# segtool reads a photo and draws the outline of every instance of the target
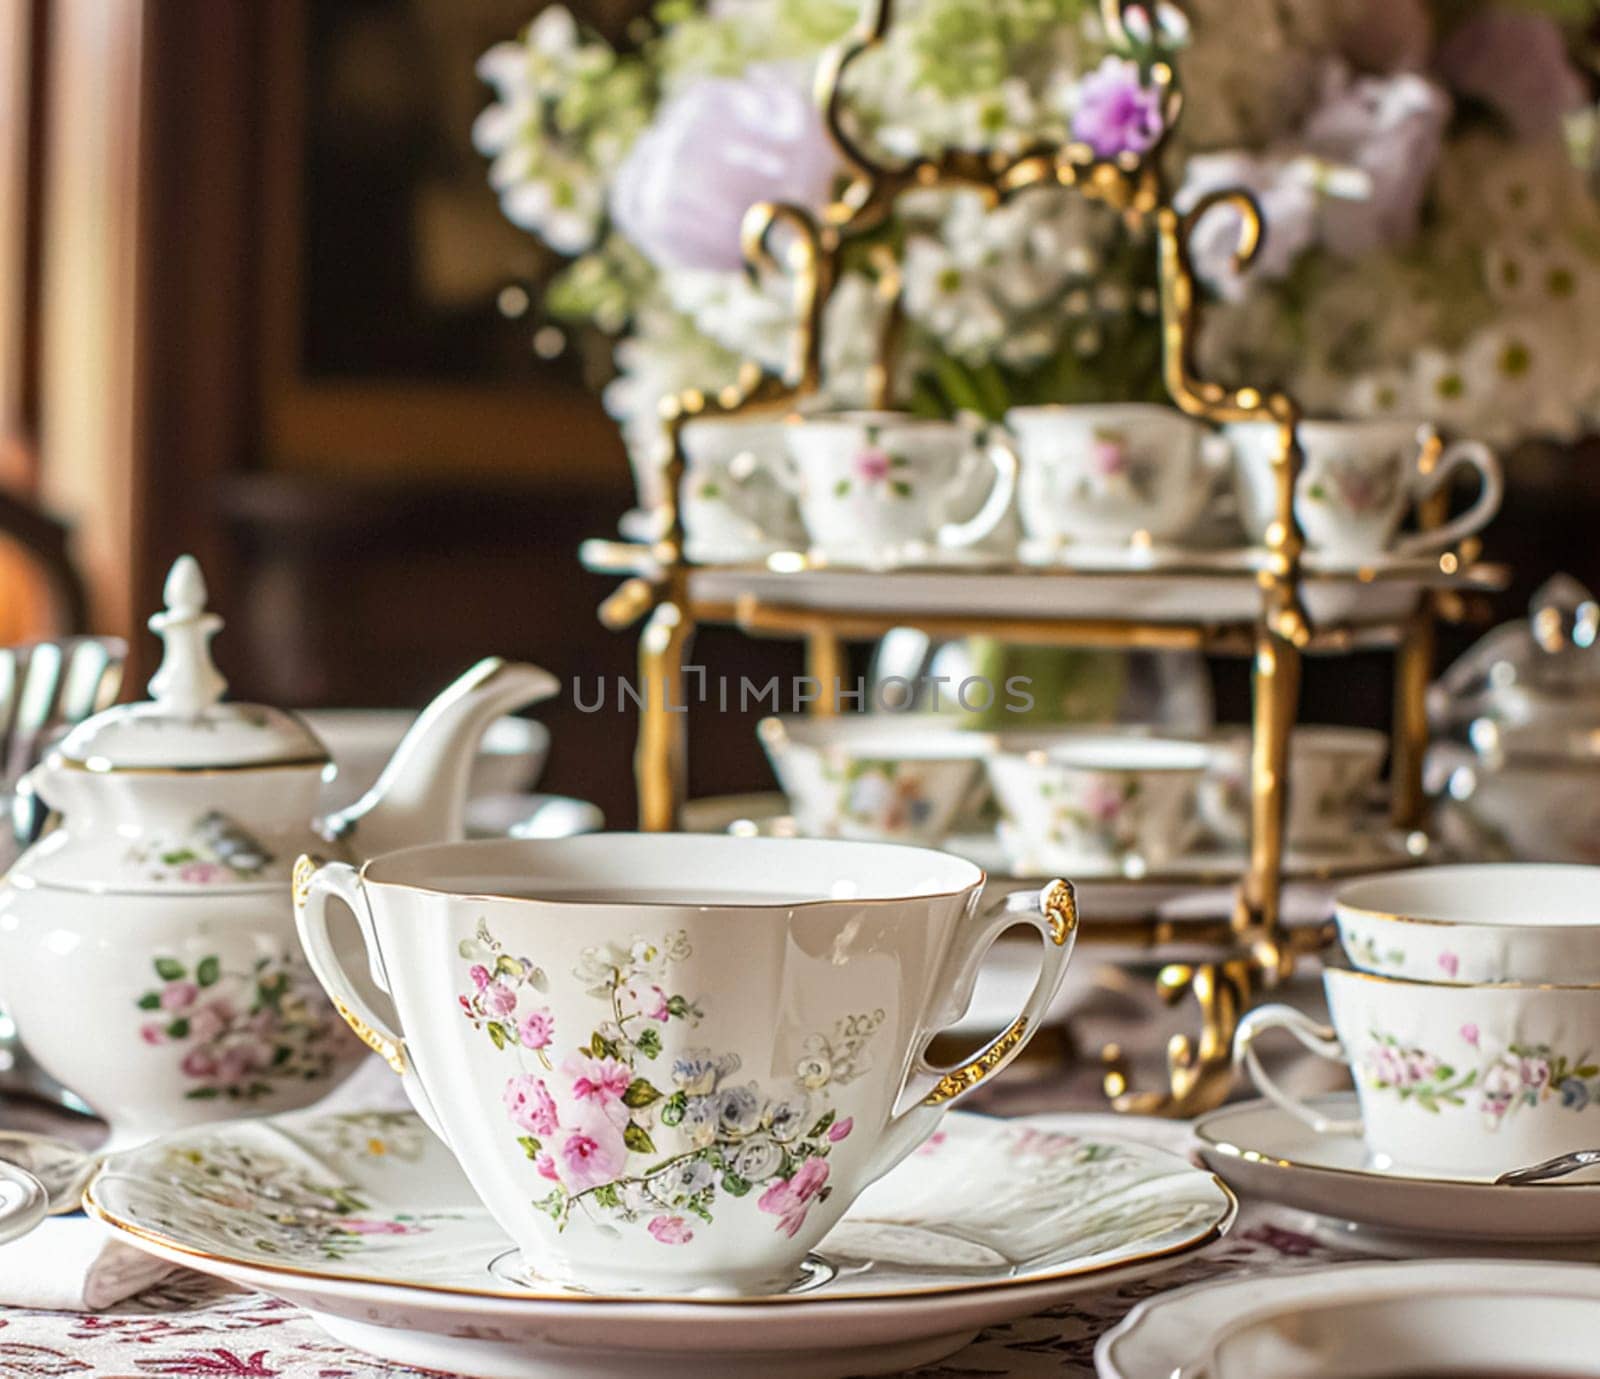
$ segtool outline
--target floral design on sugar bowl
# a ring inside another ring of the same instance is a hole
[[[214,809],[199,817],[186,833],[177,837],[157,835],[143,840],[128,851],[128,864],[140,870],[142,879],[162,884],[219,885],[259,879],[276,859],[254,836],[226,815]]]
[[[1459,1029],[1460,1040],[1475,1052],[1468,1066],[1376,1032],[1361,1061],[1361,1077],[1369,1089],[1394,1092],[1400,1100],[1413,1103],[1435,1115],[1446,1107],[1474,1107],[1491,1130],[1522,1109],[1556,1101],[1563,1108],[1579,1112],[1592,1104],[1600,1105],[1600,1061],[1586,1053],[1576,1057],[1554,1051],[1549,1044],[1510,1044],[1497,1056],[1479,1052],[1481,1036],[1478,1026],[1468,1023]]]
[[[864,444],[853,456],[850,463],[850,474],[835,480],[833,491],[835,498],[846,498],[858,490],[866,495],[907,499],[913,495],[913,485],[902,471],[909,467],[909,460],[903,455],[891,452],[881,444],[879,428],[868,426],[865,431]]]
[[[163,1160],[161,1180],[174,1194],[151,1224],[172,1229],[181,1223],[173,1217],[186,1217],[210,1235],[220,1230],[232,1244],[255,1254],[294,1261],[343,1260],[384,1240],[426,1233],[436,1221],[459,1219],[455,1213],[394,1213],[375,1208],[352,1186],[319,1178],[302,1166],[276,1154],[214,1139],[201,1146],[171,1149]]]
[[[202,956],[192,968],[176,956],[156,956],[151,962],[157,982],[138,995],[135,1007],[145,1015],[138,1034],[147,1045],[171,1049],[183,1076],[194,1084],[183,1093],[187,1100],[250,1101],[275,1094],[284,1084],[329,1078],[354,1045],[324,994],[302,962],[287,955],[258,957],[245,969],[229,969],[218,953]]]
[[[692,954],[686,935],[679,930],[656,942],[640,937],[585,949],[575,973],[596,1005],[594,1017],[575,1032],[561,1031],[544,999],[547,976],[530,958],[509,953],[480,919],[475,936],[459,945],[471,988],[458,996],[459,1012],[516,1063],[500,1093],[512,1133],[543,1187],[534,1203],[563,1230],[577,1210],[605,1224],[636,1226],[661,1245],[685,1245],[728,1199],[750,1198],[778,1231],[796,1235],[813,1205],[829,1197],[829,1152],[852,1133],[853,1121],[836,1113],[829,1094],[868,1070],[868,1043],[885,1018],[882,1010],[844,1017],[830,1036],[809,1035],[790,1084],[774,1089],[739,1081],[740,1059],[733,1053],[693,1047],[666,1061],[661,1032],[674,1024],[693,1028],[704,1015],[699,1003],[672,989],[670,970]]]

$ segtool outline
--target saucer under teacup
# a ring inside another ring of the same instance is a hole
[[[1493,1259],[1461,1260],[1419,1260],[1357,1261],[1265,1273],[1252,1271],[1159,1294],[1136,1306],[1121,1323],[1102,1337],[1094,1350],[1098,1379],[1187,1379],[1225,1333],[1254,1317],[1289,1316],[1302,1309],[1370,1303],[1380,1307],[1397,1298],[1490,1295],[1499,1297],[1600,1299],[1600,1279],[1592,1265]],[[1578,1367],[1553,1370],[1566,1379],[1596,1372],[1591,1348]],[[1455,1372],[1448,1366],[1422,1369],[1410,1364],[1400,1372],[1419,1375]],[[1393,1375],[1380,1364],[1355,1371],[1361,1375]],[[1461,1373],[1461,1379],[1501,1372],[1480,1368]],[[1541,1371],[1524,1367],[1521,1372],[1531,1376]]]
[[[87,1193],[88,1211],[145,1251],[302,1306],[338,1340],[398,1363],[495,1379],[615,1379],[647,1373],[657,1379],[698,1379],[738,1363],[777,1379],[896,1373],[942,1358],[963,1346],[979,1329],[1040,1311],[1078,1293],[1114,1288],[1179,1263],[1226,1232],[1237,1206],[1217,1178],[1172,1154],[1084,1128],[1061,1116],[1009,1121],[953,1113],[935,1138],[866,1191],[815,1251],[809,1285],[772,1296],[740,1298],[597,1296],[552,1285],[521,1286],[505,1275],[515,1247],[480,1204],[447,1149],[410,1113],[300,1114],[184,1130],[112,1159]]]
[[[1600,1241],[1600,1181],[1592,1173],[1539,1184],[1499,1186],[1488,1176],[1421,1174],[1376,1164],[1361,1139],[1321,1135],[1264,1098],[1230,1106],[1198,1119],[1194,1127],[1200,1159],[1246,1199],[1266,1200],[1337,1221],[1356,1223],[1393,1237],[1425,1237],[1478,1244],[1484,1247]],[[1359,1111],[1354,1093],[1332,1093],[1306,1100],[1330,1119],[1351,1119]]]

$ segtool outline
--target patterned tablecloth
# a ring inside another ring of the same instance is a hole
[[[58,1376],[128,1379],[168,1376],[202,1379],[371,1379],[424,1372],[360,1355],[333,1341],[297,1308],[263,1294],[240,1292],[199,1275],[183,1274],[105,1313],[83,1314],[0,1307],[0,1379],[54,1379]],[[1278,1269],[1353,1257],[1347,1249],[1309,1233],[1311,1221],[1297,1212],[1247,1202],[1230,1235],[1170,1270],[1119,1290],[1090,1294],[1048,1312],[984,1332],[974,1343],[942,1364],[913,1372],[929,1379],[1080,1379],[1094,1375],[1094,1342],[1139,1301],[1165,1289],[1250,1269]],[[1100,1106],[1091,1060],[1078,1059],[1071,1069],[1018,1067],[1017,1076],[1002,1080],[982,1109],[1008,1115]],[[1150,1011],[1111,999],[1078,1023],[1078,1038],[1091,1049],[1105,1036],[1157,1051],[1165,1035]],[[1189,1130],[1179,1122],[1086,1115],[1083,1131],[1129,1135],[1164,1147],[1183,1149]],[[15,1108],[0,1109],[0,1123],[31,1129],[50,1128],[35,1115],[24,1122]]]

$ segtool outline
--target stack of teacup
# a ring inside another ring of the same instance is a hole
[[[736,563],[803,548],[822,563],[855,566],[959,562],[974,557],[1050,564],[1070,552],[1220,549],[1262,543],[1276,516],[1275,460],[1281,440],[1277,424],[1247,421],[1216,432],[1172,407],[1140,403],[1017,407],[992,427],[889,411],[815,412],[784,419],[706,418],[689,423],[683,434],[686,467],[681,497],[689,558],[705,563]],[[1480,443],[1461,440],[1434,456],[1427,429],[1410,420],[1307,421],[1298,428],[1304,458],[1294,508],[1310,550],[1337,562],[1440,552],[1483,527],[1499,508],[1502,476],[1494,456]],[[1401,534],[1406,515],[1461,468],[1477,472],[1479,496],[1463,514],[1428,532]]]
[[[1245,1016],[1235,1042],[1235,1055],[1267,1098],[1321,1134],[1364,1136],[1375,1167],[1414,1173],[1488,1179],[1577,1151],[1600,1147],[1600,867],[1535,864],[1494,864],[1421,869],[1369,877],[1340,890],[1336,912],[1340,941],[1349,966],[1324,973],[1332,1031],[1295,1007],[1263,1006]],[[1264,1071],[1253,1046],[1265,1030],[1284,1027],[1314,1053],[1350,1066],[1360,1101],[1360,1120],[1335,1119],[1286,1095]]]

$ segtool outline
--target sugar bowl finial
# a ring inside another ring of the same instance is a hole
[[[217,669],[211,657],[210,640],[224,623],[219,615],[206,611],[207,589],[198,561],[190,554],[180,556],[170,570],[164,588],[165,610],[152,616],[147,625],[164,640],[164,659],[147,686],[153,699],[176,715],[195,716],[218,701],[227,687],[227,682]]]

